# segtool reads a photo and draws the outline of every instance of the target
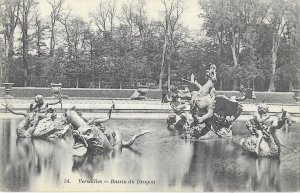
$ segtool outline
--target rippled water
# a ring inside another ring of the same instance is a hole
[[[57,190],[64,191],[182,191],[299,191],[300,164],[299,160],[300,145],[299,141],[300,135],[299,124],[294,124],[288,133],[280,133],[281,138],[285,144],[280,159],[256,158],[250,157],[244,153],[238,143],[240,138],[248,134],[242,123],[235,123],[233,139],[222,139],[192,142],[183,140],[166,130],[166,120],[112,120],[106,124],[108,129],[120,130],[126,139],[141,129],[149,129],[152,133],[139,138],[130,150],[125,148],[120,152],[111,152],[100,155],[86,155],[84,149],[72,150],[73,141],[71,137],[66,139],[53,142],[40,140],[22,139],[17,139],[15,129],[20,119],[0,119],[0,154],[0,191],[53,191]],[[97,183],[78,183],[90,180]]]

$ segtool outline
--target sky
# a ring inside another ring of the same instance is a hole
[[[183,0],[184,11],[180,20],[188,28],[193,31],[197,31],[201,29],[201,20],[198,16],[200,11],[199,0]],[[78,16],[82,17],[84,20],[88,21],[90,12],[95,10],[99,4],[100,0],[65,0],[64,7],[68,7],[72,9],[72,14]],[[163,5],[161,0],[145,0],[145,9],[149,17],[153,19],[159,19],[160,13],[163,9]],[[41,16],[45,19],[50,16],[50,12],[51,10],[50,6],[46,0],[38,0],[39,2],[38,8],[41,12]],[[139,0],[117,0],[117,11],[120,11],[121,4],[124,3],[136,2]]]
[[[199,0],[182,0],[184,8],[184,10],[181,16],[180,21],[186,27],[188,27],[191,32],[190,35],[193,37],[197,37],[202,33],[199,33],[201,29],[202,21],[198,16],[200,12]],[[65,0],[63,7],[65,8],[69,7],[72,11],[71,14],[82,18],[86,21],[90,21],[91,19],[89,16],[91,12],[95,11],[101,0]],[[147,16],[151,19],[160,20],[163,18],[161,13],[164,9],[163,5],[161,0],[144,0],[145,4],[145,8]],[[37,8],[45,22],[50,22],[50,17],[51,7],[48,2],[53,0],[35,0],[39,2],[38,3]],[[131,3],[131,2],[135,3],[140,0],[117,0],[117,14],[120,13],[122,3]],[[15,38],[21,38],[21,32],[18,27],[15,31]],[[1,33],[0,38],[5,39]],[[16,40],[14,44],[19,44]],[[48,44],[49,42],[45,43]],[[111,1],[107,0],[105,1]]]

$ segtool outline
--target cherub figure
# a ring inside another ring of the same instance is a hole
[[[257,111],[254,114],[252,119],[247,122],[246,125],[250,132],[258,136],[258,139],[256,145],[255,151],[258,156],[259,154],[259,147],[263,137],[265,136],[269,137],[269,131],[267,131],[268,128],[265,123],[270,117],[269,113],[268,115],[269,110],[267,105],[263,104],[261,104],[257,107]]]

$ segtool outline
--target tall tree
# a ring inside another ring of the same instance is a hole
[[[34,50],[36,50],[38,57],[39,57],[45,54],[46,45],[45,40],[45,35],[47,27],[42,21],[41,16],[38,10],[35,10],[34,15],[34,26],[35,30],[33,34],[32,35],[33,42],[33,46],[32,46]]]
[[[77,18],[73,18],[70,22],[70,25],[71,41],[73,49],[73,57],[76,61],[79,58],[83,51],[83,43],[84,33],[88,27],[87,23],[81,18],[75,17]]]
[[[128,3],[123,3],[121,7],[121,16],[120,18],[123,23],[128,26],[129,30],[129,36],[132,36],[134,28],[134,18],[135,12],[134,14],[134,10],[133,6],[134,8],[133,2],[129,2],[131,3],[126,4]]]
[[[116,0],[108,1],[101,0],[96,10],[89,15],[92,17],[93,21],[96,25],[97,26],[99,31],[102,32],[108,31],[108,25],[106,24],[109,24],[110,30],[111,33],[113,31],[114,21],[116,14],[117,9]]]
[[[71,35],[70,30],[70,22],[71,18],[70,13],[71,15],[71,10],[68,10],[68,11],[61,14],[60,15],[58,19],[59,22],[63,25],[64,31],[65,32],[64,35],[63,35],[67,44],[67,46],[68,54],[67,52],[68,59],[71,59],[73,54],[72,51]]]
[[[19,22],[21,30],[22,36],[21,40],[22,44],[22,58],[23,70],[24,82],[24,86],[28,86],[28,79],[27,81],[29,67],[28,66],[28,61],[29,41],[29,35],[28,33],[30,25],[31,18],[29,17],[31,16],[30,14],[36,4],[35,0],[21,0],[20,7],[20,13]]]
[[[106,2],[105,2],[102,0],[101,0],[96,10],[95,11],[90,13],[90,15],[93,21],[98,28],[99,31],[101,32],[106,31],[107,27],[108,15],[109,14]]]
[[[159,79],[159,89],[161,89],[162,85],[162,81],[164,70],[164,66],[166,58],[170,58],[172,53],[174,49],[173,40],[174,33],[177,28],[178,21],[180,17],[183,12],[183,8],[182,1],[178,0],[173,0],[169,1],[165,0],[161,0],[164,6],[164,12],[163,10],[164,18],[163,26],[164,32],[164,41],[162,55],[161,65],[161,69]],[[170,89],[170,70],[171,66],[169,61],[168,70],[168,83]],[[167,45],[167,44],[171,45],[170,48],[170,52],[168,56],[166,57]]]
[[[269,13],[266,19],[269,23],[272,29],[272,47],[271,51],[272,65],[272,71],[269,88],[268,91],[275,91],[275,79],[276,67],[278,50],[281,40],[283,34],[286,29],[290,24],[291,26],[291,18],[289,17],[294,17],[293,13],[297,12],[292,10],[295,8],[295,2],[291,0],[273,0],[275,1],[270,1],[268,13]]]
[[[14,34],[17,25],[19,14],[20,4],[20,0],[5,0],[1,5],[1,16],[2,24],[4,28],[4,38],[6,51],[5,52],[6,57],[11,58],[13,55]]]
[[[289,21],[286,27],[286,29],[283,33],[280,42],[281,42],[278,48],[277,60],[276,65],[276,71],[275,75],[277,82],[276,90],[285,91],[292,91],[294,87],[299,84],[300,76],[300,57],[299,59],[300,54],[299,37],[300,39],[299,30],[299,23],[300,19],[299,16],[300,6],[299,1],[292,10],[291,15],[293,17],[289,17]],[[286,84],[283,83],[288,83],[288,88]]]
[[[8,68],[14,54],[14,35],[18,20],[19,15],[20,1],[21,0],[5,0],[4,2],[0,4],[0,17],[2,22],[4,35],[4,44],[5,52],[4,50],[6,60],[1,61],[1,76],[3,79],[3,81],[8,82],[9,80],[8,72]]]
[[[116,16],[117,9],[116,0],[111,0],[110,2],[109,0],[108,9],[108,17],[110,25],[110,30],[112,33],[114,26],[114,20]]]
[[[254,51],[253,42],[254,37],[255,39],[255,28],[260,25],[264,20],[266,13],[265,7],[263,1],[255,0],[200,0],[200,4],[202,11],[201,15],[204,19],[204,24],[203,26],[206,31],[208,36],[217,39],[218,49],[219,65],[225,62],[227,63],[226,59],[224,59],[229,57],[225,56],[226,52],[226,46],[230,47],[232,61],[227,65],[231,66],[233,71],[231,72],[233,79],[233,90],[237,89],[237,86],[239,77],[234,70],[240,68],[241,62],[239,61],[242,50],[249,50]],[[257,60],[254,56],[252,60]]]
[[[64,2],[64,0],[48,0],[48,4],[49,3],[51,7],[50,20],[50,50],[49,55],[53,57],[55,45],[55,29],[56,23],[59,17],[60,13],[62,9],[62,6]]]

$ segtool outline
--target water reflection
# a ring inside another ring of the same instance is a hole
[[[0,183],[1,190],[20,191],[25,191],[31,189],[32,186],[36,186],[37,182],[42,178],[46,178],[49,184],[57,184],[61,179],[61,175],[63,172],[61,159],[65,159],[68,154],[66,150],[69,145],[67,140],[50,141],[26,138],[17,138],[15,131],[18,121],[11,119],[1,119],[0,123],[2,127],[0,131],[1,144],[0,149],[1,154],[0,159],[1,166],[0,171],[1,172]]]
[[[16,143],[16,153],[11,156],[7,163],[3,174],[6,176],[7,188],[13,190],[14,188],[18,189],[18,187],[27,186],[28,186],[30,182],[30,178],[28,178],[28,175],[32,173],[40,173],[40,167],[38,157],[36,153],[35,152],[32,141],[29,139],[23,139],[21,140],[17,140]]]
[[[299,140],[300,132],[295,124],[288,133],[281,136],[286,146],[292,150],[283,149],[280,159],[260,158],[254,158],[244,153],[238,143],[239,139],[244,136],[244,131],[234,130],[235,139],[223,139],[200,141],[185,141],[165,130],[165,120],[114,120],[108,123],[107,127],[122,131],[125,140],[129,139],[140,128],[152,130],[152,133],[141,138],[130,148],[124,148],[120,151],[114,151],[101,154],[89,154],[84,151],[79,152],[72,149],[73,141],[71,137],[64,140],[51,141],[26,139],[17,139],[15,130],[18,120],[12,119],[0,120],[0,154],[0,190],[19,191],[35,191],[58,190],[65,191],[69,190],[82,191],[103,191],[103,187],[96,184],[78,184],[78,179],[97,179],[108,180],[112,179],[155,180],[155,185],[126,185],[106,184],[105,191],[121,191],[125,188],[129,191],[259,191],[299,191],[299,180],[300,166],[299,155],[300,145]],[[63,183],[67,177],[74,183],[69,185]],[[76,189],[72,189],[76,183]]]
[[[81,156],[75,155],[72,156],[73,159],[72,172],[77,172],[81,175],[80,176],[86,179],[94,179],[95,174],[101,172],[105,171],[105,166],[108,162],[113,163],[113,160],[118,159],[119,159],[122,154],[123,149],[125,149],[134,154],[141,156],[140,152],[130,147],[128,148],[124,148],[119,150],[115,150],[110,152],[105,152],[100,154],[86,153],[85,154]]]
[[[245,189],[249,190],[250,191],[281,191],[280,180],[280,160],[277,158],[259,158],[245,157],[241,157],[238,161],[238,162],[245,163],[245,172],[248,174],[247,179],[245,185]]]
[[[281,160],[277,158],[254,158],[243,152],[237,143],[232,143],[232,141],[227,139],[222,139],[222,140],[199,142],[195,142],[193,145],[193,149],[192,158],[187,171],[183,179],[182,184],[185,187],[193,187],[193,190],[206,191],[204,192],[217,191],[266,191],[296,190],[299,189],[299,176],[295,175],[281,175],[281,170],[287,170],[288,166],[281,167]],[[293,163],[290,167],[297,169],[299,162],[299,154],[295,155],[292,157]],[[292,185],[283,183],[290,178],[296,178],[298,182]],[[296,173],[299,175],[299,168]]]
[[[237,183],[239,179],[236,177],[239,175],[236,169],[238,168],[234,160],[238,157],[239,151],[238,145],[231,143],[231,139],[220,139],[222,140],[206,141],[199,141],[194,143],[193,153],[189,168],[182,182],[183,186],[193,187],[195,189],[200,189],[200,191],[227,191],[228,185],[231,186]],[[234,183],[230,183],[230,181],[234,181]]]
[[[212,186],[213,181],[212,168],[210,161],[209,161],[212,155],[210,154],[211,149],[207,143],[203,142],[194,142],[193,147],[193,153],[191,161],[189,165],[189,168],[187,173],[186,173],[182,182],[183,186],[190,186],[194,188],[198,186],[202,188],[202,191],[213,191],[213,184]]]
[[[94,174],[100,172],[104,170],[104,163],[109,160],[110,155],[109,154],[111,153],[103,153],[99,155],[89,154],[85,154],[82,156],[73,156],[73,161],[72,172],[79,172],[81,176],[88,179],[92,179],[94,178]]]
[[[22,190],[22,188],[28,187],[32,185],[31,181],[34,177],[43,176],[48,176],[49,181],[58,182],[61,180],[60,177],[62,172],[64,172],[61,167],[61,160],[65,154],[61,154],[62,149],[66,148],[66,141],[62,140],[53,142],[44,140],[33,139],[27,138],[16,138],[16,150],[10,157],[5,164],[5,167],[3,175],[5,176],[4,183],[7,189],[14,190]]]

